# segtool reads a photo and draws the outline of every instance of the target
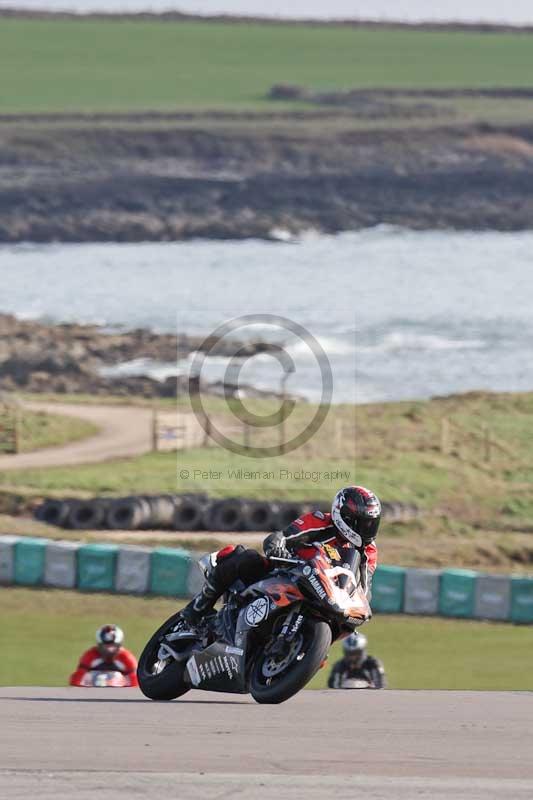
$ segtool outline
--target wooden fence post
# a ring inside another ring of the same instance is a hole
[[[21,422],[21,411],[20,406],[17,401],[14,408],[14,425],[13,440],[14,452],[16,455],[19,451],[20,444]]]
[[[158,415],[155,403],[152,407],[152,452],[158,452]]]
[[[440,445],[440,450],[443,455],[448,455],[450,451],[450,424],[448,418],[444,417],[441,420]]]
[[[245,448],[249,450],[251,445],[251,426],[246,423],[243,423],[243,443]]]
[[[209,415],[203,414],[204,424],[203,429],[204,427],[203,447],[207,447],[210,445],[211,437],[211,421]]]
[[[335,447],[335,453],[338,458],[342,448],[343,442],[343,423],[341,417],[335,417],[335,431],[334,435]]]
[[[492,454],[490,427],[485,422],[482,427],[483,429],[484,453],[484,457],[486,462],[490,462]]]

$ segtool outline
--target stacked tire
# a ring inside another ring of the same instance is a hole
[[[175,498],[175,510],[173,520],[173,529],[179,531],[188,531],[203,530],[203,522],[205,510],[208,503],[208,499],[206,495],[197,495],[192,494],[180,496]]]
[[[303,514],[315,510],[328,511],[323,503],[310,503],[259,501],[238,498],[210,499],[206,494],[186,494],[184,495],[131,496],[120,498],[98,498],[86,500],[72,499],[46,499],[36,511],[36,517],[45,523],[75,530],[157,530],[227,532],[268,532],[285,529],[291,522]],[[398,503],[383,503],[384,516],[391,521],[402,521],[415,518],[421,514],[416,507]]]

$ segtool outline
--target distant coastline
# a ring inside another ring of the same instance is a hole
[[[72,131],[67,120],[39,124],[39,118],[0,123],[4,137],[0,213],[0,243],[33,242],[175,241],[193,239],[279,239],[278,230],[289,236],[311,230],[328,234],[386,224],[421,230],[436,229],[517,231],[533,229],[533,125],[525,123],[512,125],[464,124],[361,130],[335,133],[309,128],[305,136],[259,124],[248,126],[236,121],[227,129],[203,122],[199,133],[196,125],[158,129],[157,116],[150,125],[150,115],[145,114],[143,126],[117,121],[105,123],[88,118]],[[231,173],[220,174],[220,152],[231,153]],[[62,153],[62,168],[57,170],[54,159],[58,147]],[[32,158],[27,158],[27,138],[31,136]],[[166,173],[160,172],[164,160]]]
[[[426,37],[407,32],[435,27],[402,23],[405,34],[392,30],[390,24],[355,22],[305,23],[276,20],[276,25],[294,25],[284,37],[278,27],[236,16],[211,17],[222,24],[208,26],[206,17],[184,14],[83,14],[3,10],[2,41],[7,50],[6,77],[0,116],[0,243],[34,242],[175,241],[195,239],[286,239],[309,231],[333,233],[390,225],[420,230],[436,229],[516,231],[533,229],[533,73],[530,66],[531,37],[440,34]],[[102,36],[102,60],[94,48],[80,61],[79,51]],[[361,39],[361,63],[353,64],[356,39]],[[381,34],[355,29],[374,24]],[[20,70],[21,54],[30,69]],[[179,21],[196,22],[180,29]],[[52,20],[70,20],[57,26]]]
[[[12,7],[0,8],[0,18],[59,20],[83,20],[132,21],[148,21],[188,22],[254,25],[303,26],[324,27],[350,27],[360,29],[397,29],[444,32],[495,33],[512,33],[516,34],[533,33],[533,24],[527,25],[495,23],[451,21],[447,22],[429,21],[424,22],[392,21],[365,19],[324,19],[286,18],[262,16],[249,16],[225,14],[205,15],[174,11],[152,12],[106,12],[96,11],[86,12],[52,11]]]

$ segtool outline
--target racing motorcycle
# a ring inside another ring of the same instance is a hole
[[[192,688],[211,691],[250,694],[259,703],[280,703],[290,698],[306,685],[325,662],[332,641],[348,634],[370,617],[370,608],[360,581],[360,553],[350,545],[340,548],[327,544],[316,543],[305,548],[305,557],[277,558],[270,559],[275,568],[264,578],[248,587],[239,580],[227,591],[222,609],[208,614],[198,630],[185,631],[179,613],[168,619],[150,639],[139,658],[138,675],[139,685],[145,696],[155,700],[170,700],[180,697]],[[199,561],[205,575],[216,562],[216,554],[210,554]]]
[[[349,678],[345,678],[341,683],[339,688],[352,690],[359,689],[366,689],[375,688],[374,684],[367,680],[363,679]]]
[[[135,686],[136,684],[129,675],[125,675],[117,671],[109,670],[88,670],[81,675],[76,677],[70,685],[88,688],[126,688]]]

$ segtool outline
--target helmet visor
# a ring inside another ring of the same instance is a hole
[[[119,652],[120,646],[116,643],[103,643],[99,645],[99,650],[102,656],[109,659],[115,656]]]
[[[364,543],[367,543],[373,540],[377,535],[380,523],[380,519],[378,516],[373,518],[363,518],[358,520],[356,524],[356,529]]]

